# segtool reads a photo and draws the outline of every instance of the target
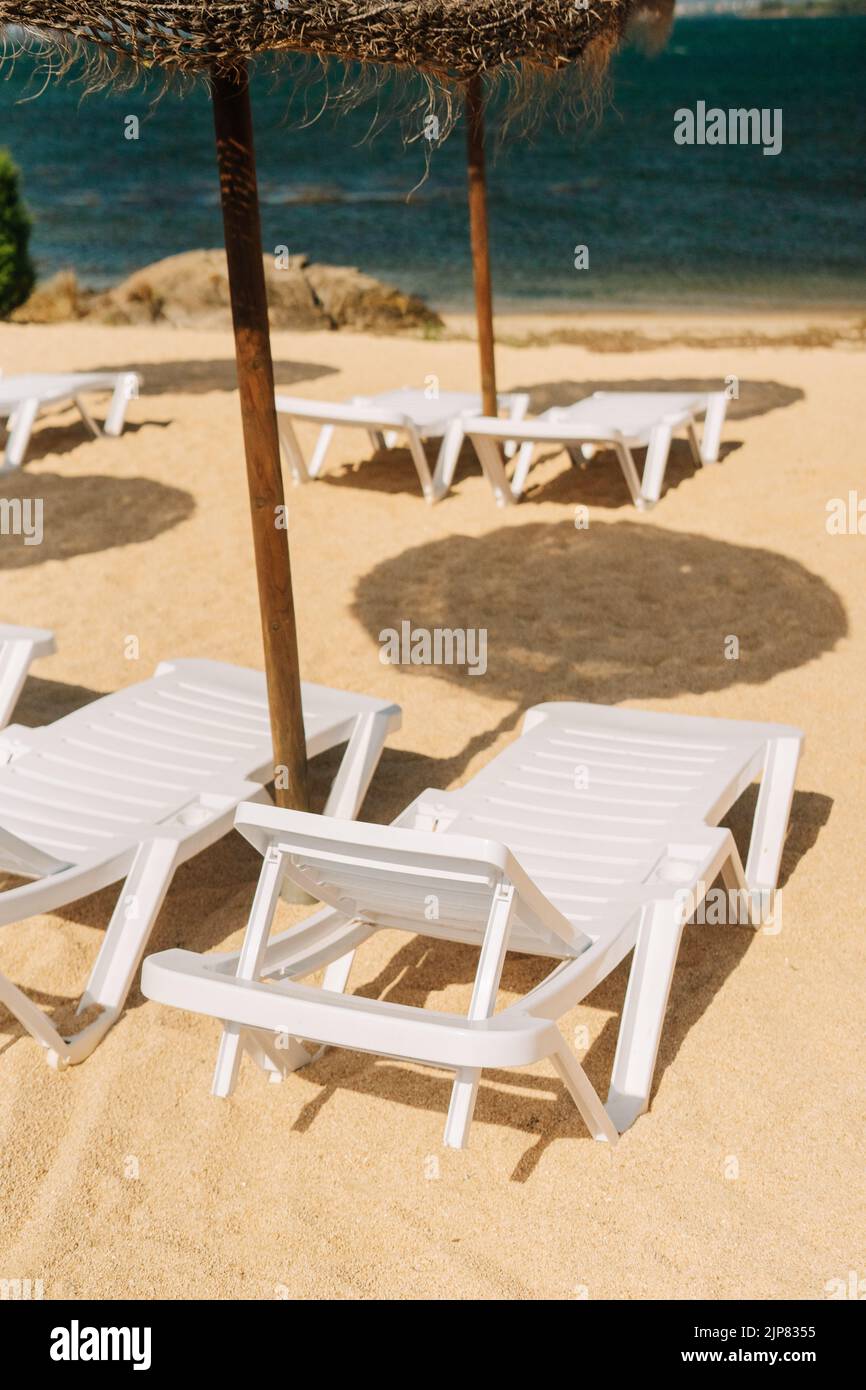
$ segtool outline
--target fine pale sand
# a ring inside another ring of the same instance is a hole
[[[863,351],[850,319],[835,346],[697,346],[657,346],[624,354],[567,344],[499,349],[500,387],[533,387],[535,408],[602,386],[664,386],[740,377],[720,466],[695,474],[684,446],[674,450],[665,497],[651,514],[637,515],[609,457],[576,471],[557,453],[536,467],[526,502],[502,514],[468,454],[453,495],[435,509],[424,506],[407,453],[368,462],[364,435],[339,435],[328,479],[290,494],[291,542],[304,676],[394,699],[404,706],[404,727],[385,752],[364,816],[385,822],[424,786],[457,786],[514,736],[522,709],[541,700],[571,698],[802,725],[807,735],[784,862],[782,931],[692,927],[685,932],[650,1109],[614,1151],[589,1139],[551,1067],[485,1075],[468,1152],[442,1150],[447,1075],[334,1050],[276,1087],[248,1063],[230,1102],[209,1097],[218,1025],[133,997],[125,1015],[90,1061],[61,1075],[48,1070],[39,1047],[0,1009],[0,1278],[42,1279],[46,1298],[817,1298],[864,1266],[862,1153],[863,861],[866,536],[827,534],[827,501],[864,496]],[[39,424],[25,469],[2,480],[0,496],[44,498],[44,543],[0,539],[3,618],[56,629],[58,655],[37,665],[20,701],[17,720],[36,725],[150,672],[161,658],[191,654],[259,665],[260,637],[231,341],[223,334],[71,326],[0,328],[0,360],[6,371],[141,366],[147,382],[122,441],[90,441],[71,411]],[[442,389],[471,387],[477,373],[473,343],[278,333],[274,345],[279,385],[329,399],[437,377]],[[114,900],[108,892],[0,933],[0,967],[67,1027]],[[178,872],[150,946],[214,949],[239,942],[258,867],[254,852],[235,834]],[[375,997],[465,1011],[476,959],[470,950],[392,934],[363,949],[352,987]],[[381,665],[377,634],[409,618],[416,625],[487,628],[488,674]],[[622,967],[563,1022],[569,1037],[586,1028],[585,1069],[605,1094],[628,966]],[[539,979],[540,962],[511,956],[504,972],[503,1002]],[[510,321],[509,335],[564,325]],[[314,769],[320,803],[334,759]],[[589,529],[574,528],[577,504],[589,506]],[[748,805],[730,822],[742,844]],[[739,660],[725,657],[729,637],[739,638]],[[281,906],[282,925],[305,910]]]

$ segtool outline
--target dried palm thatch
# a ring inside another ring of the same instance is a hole
[[[78,0],[70,5],[51,0],[0,0],[0,26],[15,26],[46,38],[69,53],[82,44],[95,45],[111,71],[117,59],[128,60],[138,68],[161,67],[181,74],[221,68],[229,70],[258,55],[279,50],[422,70],[445,79],[460,79],[517,65],[554,71],[580,63],[601,70],[635,15],[670,15],[674,0],[223,0],[217,3],[141,3],[137,0]]]

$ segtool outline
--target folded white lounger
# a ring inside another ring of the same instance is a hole
[[[628,392],[598,392],[569,407],[555,407],[513,429],[504,429],[505,421],[488,418],[474,419],[465,426],[500,507],[518,501],[523,492],[536,444],[562,444],[576,460],[580,447],[588,457],[596,447],[610,447],[615,451],[633,501],[638,509],[647,509],[659,501],[672,438],[678,431],[686,434],[695,464],[716,463],[727,403],[726,393]],[[507,477],[497,443],[506,439],[522,441],[510,483]],[[642,478],[636,467],[633,450],[642,446],[647,449]],[[702,414],[705,418],[702,440],[699,444],[694,423]]]
[[[0,419],[6,418],[8,435],[4,455],[4,470],[19,467],[25,456],[36,417],[42,409],[70,402],[76,405],[86,425],[94,435],[118,436],[122,432],[128,400],[138,394],[141,378],[134,372],[107,373],[32,374],[0,376]],[[102,431],[83,402],[82,394],[112,392],[112,398]]]
[[[177,866],[230,831],[240,801],[270,798],[262,785],[275,777],[264,676],[259,672],[208,660],[181,660],[160,664],[154,677],[100,699],[50,725],[34,729],[10,725],[0,740],[0,870],[33,880],[0,893],[0,927],[56,908],[124,879],[115,910],[79,1006],[79,1013],[97,1004],[104,1012],[68,1041],[23,991],[0,973],[0,1000],[48,1051],[52,1065],[79,1062],[89,1055],[120,1014],[155,920]],[[400,724],[400,706],[366,696],[303,682],[302,697],[308,755],[313,756],[347,741],[347,747],[327,801],[326,814],[348,818],[357,814],[387,738]]]
[[[31,662],[36,658],[52,654],[55,650],[54,634],[48,630],[0,623],[0,730],[8,723],[27,675]]]
[[[336,426],[362,427],[367,433],[374,449],[393,448],[401,435],[405,436],[426,500],[431,503],[439,500],[450,487],[466,431],[466,420],[482,413],[481,397],[470,393],[446,392],[430,397],[422,390],[402,388],[372,396],[355,396],[347,403],[339,404],[277,394],[276,405],[281,442],[294,482],[299,484],[319,476]],[[293,425],[298,420],[318,423],[322,427],[310,463],[305,463]],[[500,393],[498,401],[508,420],[520,420],[525,413],[529,399],[526,393]],[[423,445],[426,438],[441,439],[437,462],[431,475]]]
[[[240,807],[236,824],[265,857],[241,952],[211,956],[173,949],[145,960],[141,988],[150,999],[215,1017],[225,1023],[213,1085],[218,1096],[232,1092],[242,1049],[277,1077],[311,1060],[302,1039],[440,1066],[456,1072],[444,1142],[461,1148],[467,1140],[481,1068],[523,1066],[550,1057],[594,1136],[612,1141],[646,1108],[682,928],[718,875],[755,922],[776,882],[802,736],[793,728],[576,704],[545,704],[528,711],[521,736],[464,787],[454,792],[426,791],[389,827],[344,822],[254,805]],[[467,1018],[343,994],[355,947],[382,927],[479,945],[480,958]],[[606,1109],[554,1024],[635,949]],[[523,999],[493,1014],[506,950],[553,957],[562,963]],[[712,828],[755,777],[762,776],[745,876],[730,832]],[[327,905],[310,918],[268,942],[280,885],[285,876]],[[294,982],[327,965],[322,989]]]

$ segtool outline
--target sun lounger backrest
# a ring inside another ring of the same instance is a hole
[[[280,854],[285,875],[311,895],[346,915],[382,928],[393,928],[479,944],[487,926],[494,895],[501,884],[515,886],[516,900],[511,940],[513,949],[559,955],[577,955],[589,942],[536,891],[505,847],[493,841],[352,822],[289,811],[281,811],[279,829],[261,830],[261,806],[251,804],[240,807],[235,825],[264,854]]]

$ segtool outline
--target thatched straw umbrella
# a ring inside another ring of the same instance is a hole
[[[495,392],[483,177],[480,76],[497,72],[554,72],[587,64],[597,73],[621,39],[630,16],[645,7],[644,0],[473,0],[224,0],[220,3],[141,3],[137,0],[78,0],[70,4],[47,0],[0,0],[0,25],[12,53],[21,39],[19,27],[73,57],[80,52],[105,82],[122,75],[126,66],[210,77],[236,353],[275,764],[287,768],[286,785],[276,792],[281,805],[307,806],[306,762],[297,644],[287,533],[276,521],[284,508],[262,251],[247,62],[258,55],[281,49],[424,72],[433,83],[468,87],[471,200],[476,269],[480,267],[479,334],[485,399]]]

